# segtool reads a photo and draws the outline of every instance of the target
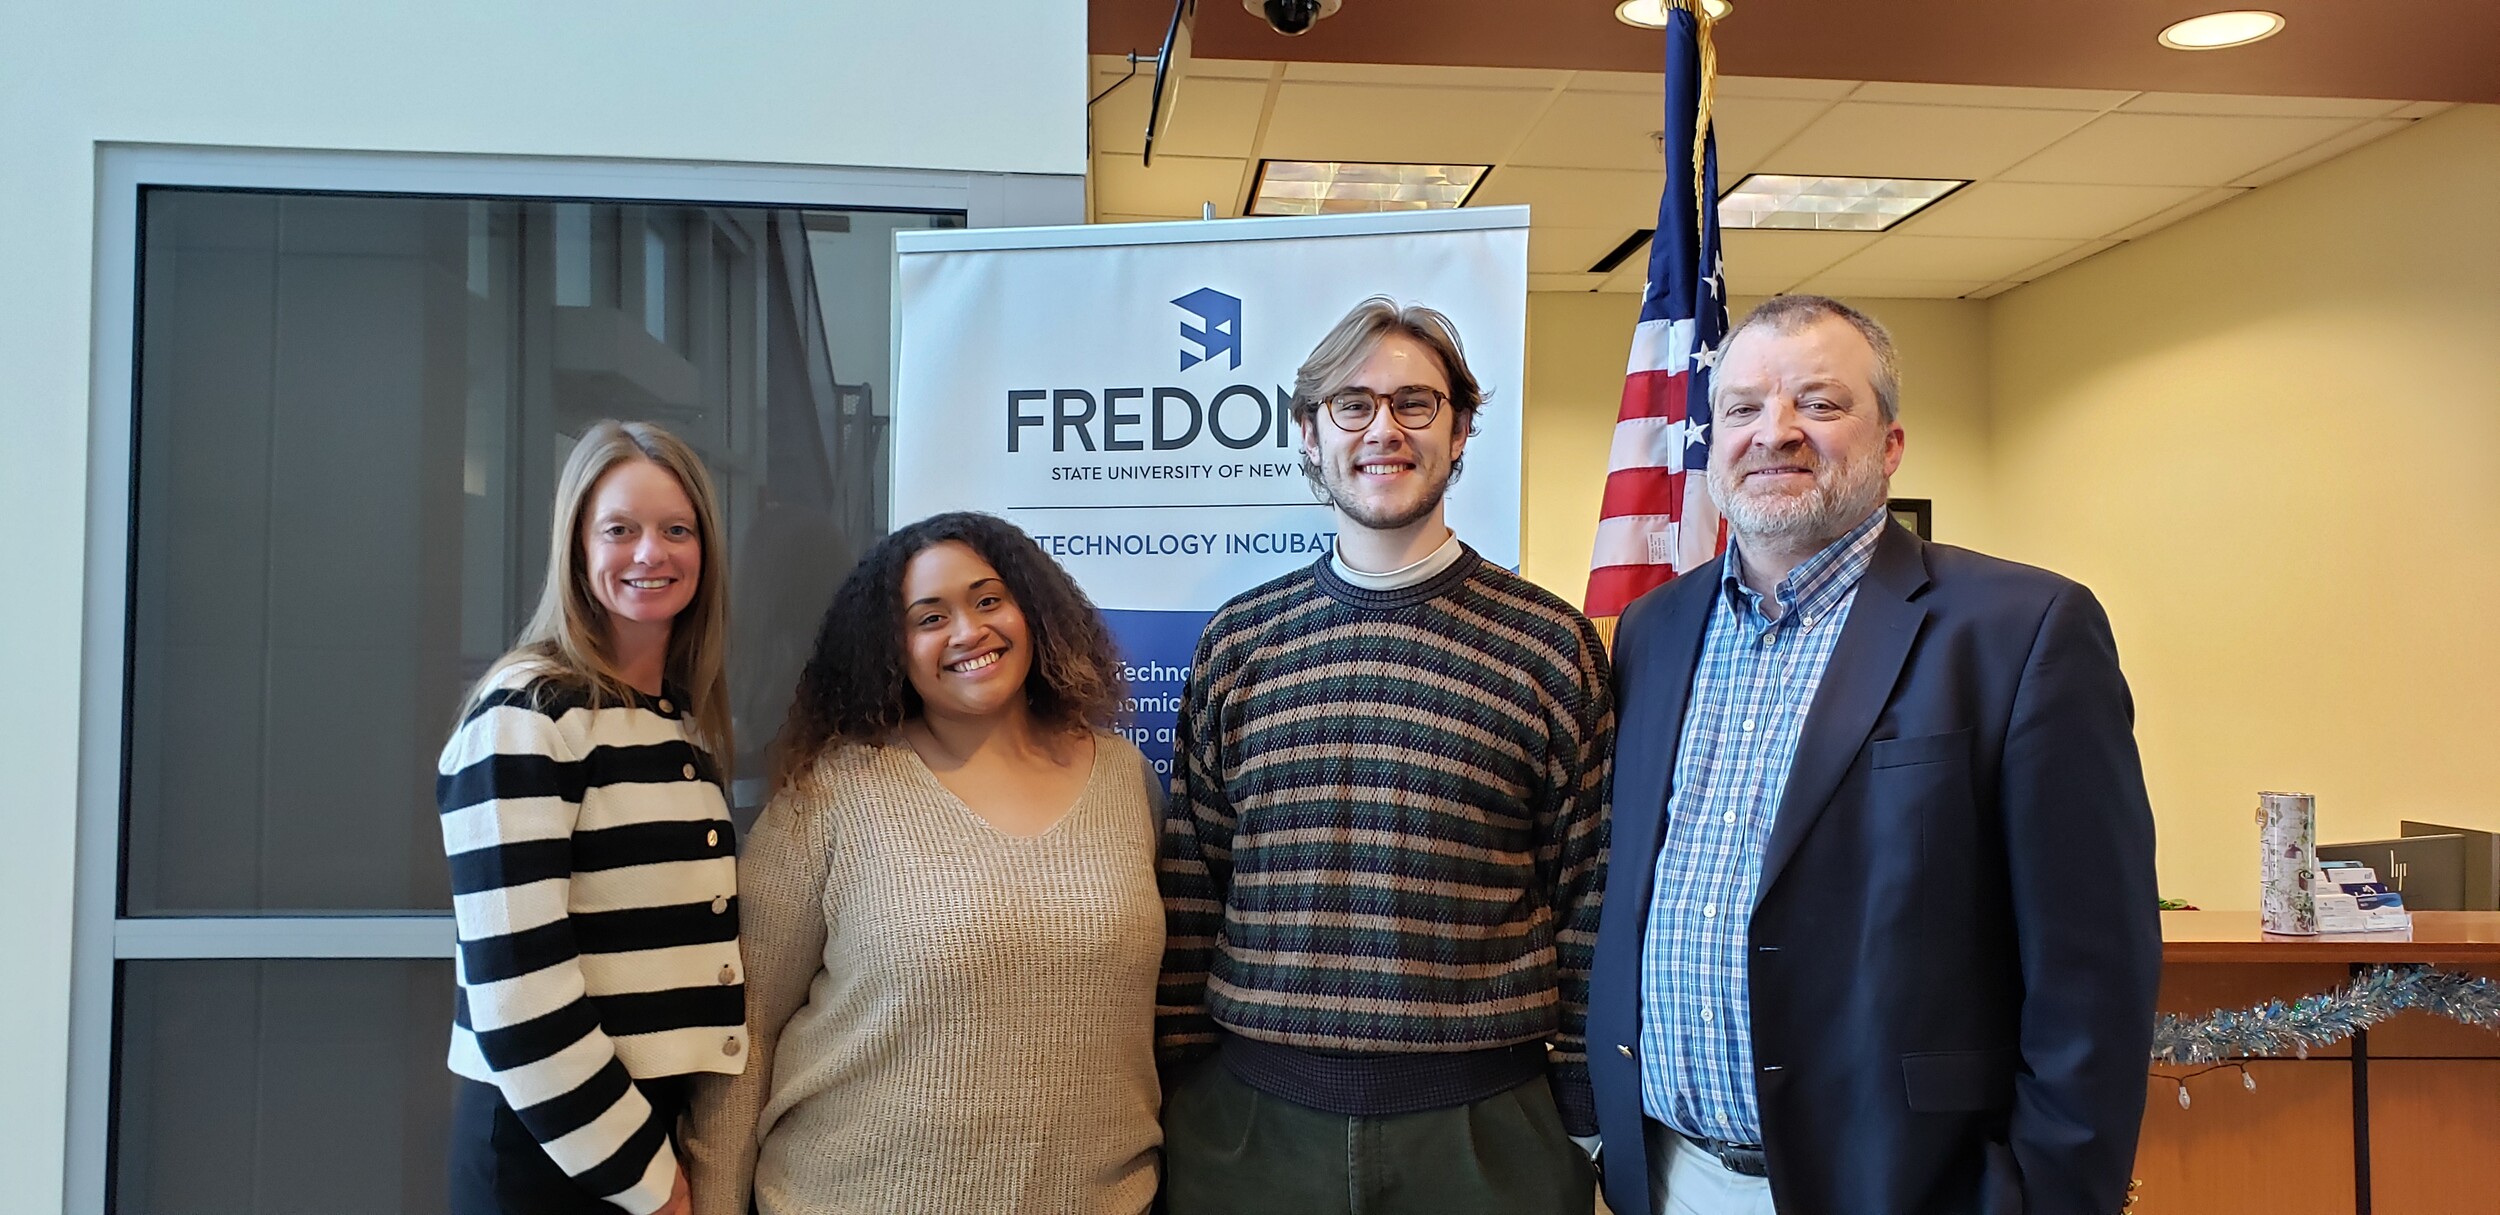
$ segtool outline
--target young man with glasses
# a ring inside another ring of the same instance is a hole
[[[1584,1040],[1588,976],[1604,873],[1606,780],[1613,726],[1607,663],[1592,625],[1561,599],[1478,556],[1444,524],[1443,497],[1459,469],[1483,397],[1446,316],[1377,297],[1361,303],[1324,338],[1298,371],[1292,407],[1307,475],[1335,512],[1339,531],[1330,557],[1233,598],[1213,619],[1199,646],[1185,695],[1161,865],[1169,928],[1157,1028],[1166,1071],[1166,1200],[1170,1215],[1363,1212],[1384,1215],[1585,1215],[1593,1208],[1593,1166],[1573,1137],[1595,1133]]]

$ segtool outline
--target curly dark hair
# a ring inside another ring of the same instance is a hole
[[[771,749],[775,784],[787,784],[805,771],[828,747],[842,742],[883,742],[923,708],[905,670],[902,593],[906,567],[922,551],[945,541],[963,542],[997,571],[1025,618],[1034,657],[1025,688],[1028,707],[1039,724],[1073,730],[1112,727],[1118,716],[1124,691],[1119,658],[1102,615],[1069,575],[1017,526],[987,513],[951,512],[921,520],[887,535],[864,555],[836,591],[820,625],[812,654],[800,676],[789,717]]]

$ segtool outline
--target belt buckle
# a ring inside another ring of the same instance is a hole
[[[1708,1137],[1687,1136],[1712,1157],[1726,1170],[1740,1175],[1752,1177],[1767,1177],[1767,1154],[1760,1145],[1743,1145]]]
[[[1719,1161],[1724,1168],[1731,1172],[1750,1177],[1767,1177],[1767,1156],[1762,1148],[1736,1145],[1713,1140],[1713,1146]]]

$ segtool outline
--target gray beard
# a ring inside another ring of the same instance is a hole
[[[1768,500],[1740,493],[1728,474],[1714,467],[1708,474],[1708,493],[1738,540],[1808,552],[1846,534],[1887,499],[1889,486],[1878,451],[1827,469],[1831,476],[1797,497]]]

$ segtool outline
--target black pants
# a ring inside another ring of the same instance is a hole
[[[495,1087],[462,1078],[455,1098],[449,1152],[449,1215],[620,1215],[621,1209],[582,1188],[548,1157]],[[674,1129],[686,1103],[687,1078],[674,1076],[635,1081],[675,1140]]]
[[[1259,1091],[1235,1077],[1218,1058],[1208,1058],[1180,1080],[1165,1103],[1165,1210],[1172,1215],[1588,1215],[1595,1206],[1595,1174],[1590,1159],[1566,1134],[1546,1080],[1540,1078],[1466,1106],[1384,1117],[1351,1117],[1314,1110]]]

